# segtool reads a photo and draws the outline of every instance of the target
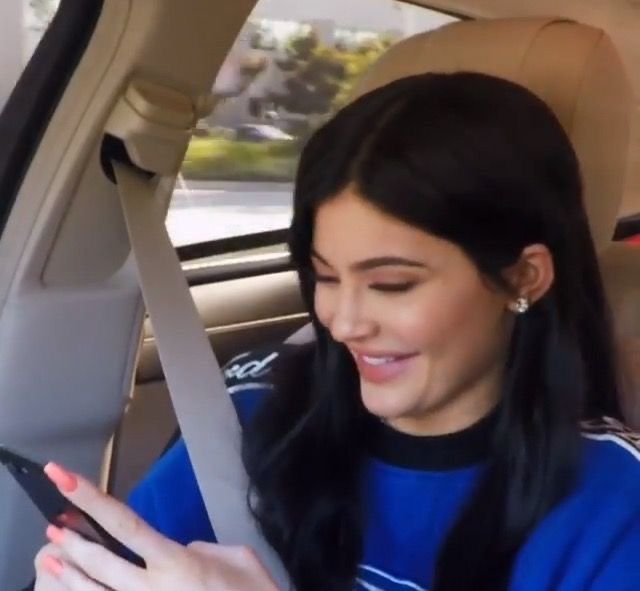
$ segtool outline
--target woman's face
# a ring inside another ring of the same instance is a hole
[[[359,371],[362,402],[367,409],[399,430],[409,433],[434,435],[460,430],[472,424],[488,413],[498,400],[509,337],[512,329],[513,314],[507,310],[508,296],[483,280],[475,266],[459,247],[413,227],[380,211],[348,188],[319,208],[314,225],[313,262],[317,278],[315,308],[318,318],[335,340],[344,344],[352,354]]]

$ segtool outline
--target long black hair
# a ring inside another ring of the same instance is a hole
[[[363,547],[360,471],[366,455],[365,439],[367,414],[360,399],[357,373],[348,351],[319,323],[313,309],[314,281],[310,258],[315,214],[319,206],[349,186],[382,211],[459,246],[491,284],[510,290],[503,274],[529,244],[540,243],[550,248],[555,268],[555,282],[547,294],[514,323],[491,455],[480,481],[446,539],[436,562],[433,591],[494,591],[506,589],[516,554],[538,523],[571,491],[579,460],[580,419],[620,415],[610,323],[600,273],[583,203],[579,166],[572,146],[556,117],[542,100],[515,83],[477,73],[426,74],[400,79],[360,97],[337,114],[313,135],[303,151],[296,180],[289,250],[300,277],[302,292],[317,333],[317,342],[301,350],[299,357],[282,368],[277,387],[247,431],[244,456],[251,483],[251,508],[265,536],[281,557],[299,591],[339,591],[352,589]]]

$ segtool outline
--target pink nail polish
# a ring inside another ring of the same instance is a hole
[[[58,516],[57,516],[55,525],[60,528],[77,529],[83,520],[79,513],[74,511],[72,512],[64,513]]]
[[[57,578],[59,578],[64,570],[64,566],[62,562],[54,557],[50,555],[45,555],[43,559],[43,567]]]
[[[56,544],[61,544],[64,538],[64,534],[63,530],[53,525],[49,525],[47,528],[46,533],[47,538],[52,542]]]
[[[44,467],[44,470],[47,475],[58,487],[61,491],[69,493],[75,491],[78,485],[78,481],[76,476],[68,472],[60,466],[51,462]]]

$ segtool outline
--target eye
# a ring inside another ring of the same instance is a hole
[[[316,272],[312,275],[316,283],[331,284],[337,284],[338,282],[338,278],[327,275],[323,275]]]
[[[412,289],[417,283],[410,281],[406,282],[398,283],[378,283],[370,284],[370,288],[376,291],[387,293],[403,293],[408,291]]]

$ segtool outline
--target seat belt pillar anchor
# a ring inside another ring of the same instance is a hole
[[[203,115],[202,105],[208,103],[201,97],[195,100],[184,92],[140,78],[132,78],[119,98],[105,126],[105,135],[120,139],[123,143],[130,163],[147,172],[163,176],[176,175],[180,168],[197,119]]]

